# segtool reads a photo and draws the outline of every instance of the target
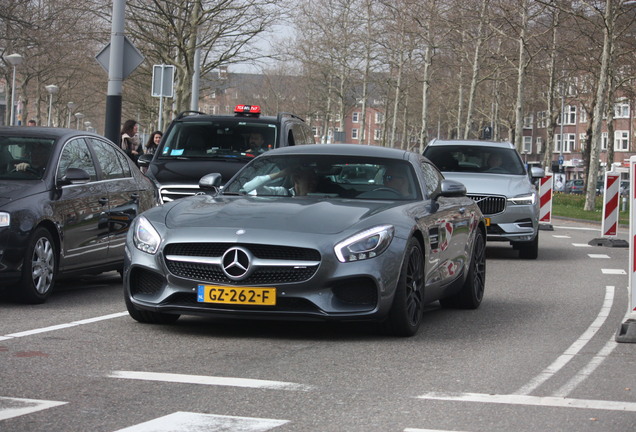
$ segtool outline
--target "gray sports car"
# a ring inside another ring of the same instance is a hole
[[[208,193],[171,202],[145,212],[135,220],[127,238],[124,278],[125,300],[130,315],[137,321],[151,323],[171,323],[182,314],[238,318],[356,321],[360,320],[381,321],[394,335],[411,336],[418,331],[425,305],[439,300],[443,307],[474,309],[481,304],[485,286],[485,226],[483,216],[460,182],[444,179],[436,167],[421,155],[396,149],[345,144],[297,146],[273,150],[251,161],[222,188],[220,174],[210,174],[202,178],[199,186]]]

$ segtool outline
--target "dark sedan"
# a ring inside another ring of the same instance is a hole
[[[158,193],[154,186],[119,148],[99,135],[67,129],[32,127],[0,127],[0,286],[9,288],[18,300],[28,303],[42,303],[49,297],[58,277],[123,269],[125,237],[133,219],[143,211],[157,205]]]
[[[425,157],[401,150],[357,145],[305,145],[272,150],[250,162],[217,192],[222,180],[217,173],[203,177],[199,185],[209,193],[167,203],[139,216],[128,233],[124,279],[125,300],[130,315],[139,322],[168,323],[185,314],[240,318],[355,321],[360,320],[382,321],[393,334],[407,336],[417,333],[425,305],[439,300],[444,307],[477,308],[481,303],[485,286],[485,226],[482,214],[461,183],[445,179]]]

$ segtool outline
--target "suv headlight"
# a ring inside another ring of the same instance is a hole
[[[133,236],[133,240],[135,247],[141,251],[151,254],[155,254],[160,246],[161,238],[150,222],[144,217],[140,216],[135,226]]]
[[[7,212],[0,212],[0,227],[5,227],[10,226],[10,214]]]
[[[507,201],[512,204],[517,205],[534,205],[536,202],[536,194],[534,191],[533,193],[520,195],[513,197],[507,198]]]
[[[335,245],[334,250],[337,257],[340,262],[350,262],[363,260],[375,257],[383,252],[389,245],[394,235],[394,227],[391,225],[381,225],[361,232]]]

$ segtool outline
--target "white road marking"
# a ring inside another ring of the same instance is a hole
[[[561,369],[589,342],[606,320],[609,315],[612,305],[614,297],[614,286],[606,286],[606,292],[604,302],[595,320],[579,338],[560,356],[550,365],[536,377],[513,394],[517,395],[526,395],[530,393],[556,374]]]
[[[614,275],[625,275],[627,274],[625,270],[621,269],[601,269],[601,270],[603,274]]]
[[[589,257],[595,259],[609,259],[610,257],[609,255],[603,254],[588,254]]]
[[[89,324],[101,321],[120,317],[128,315],[128,312],[122,312],[92,318],[46,327],[20,332],[0,336],[0,341],[23,337],[41,333],[49,332],[81,325]]]
[[[553,235],[554,238],[568,239],[572,237],[571,236],[565,235]]]
[[[553,228],[555,228],[567,230],[576,230],[591,231],[595,231],[599,232],[602,231],[598,228],[584,227],[562,226],[553,226]]]
[[[63,402],[46,400],[41,400],[5,397],[0,397],[0,420],[5,420],[11,418],[29,414],[35,412],[61,405],[67,404],[67,402]]]
[[[577,243],[572,243],[572,246],[577,247],[592,247],[591,245],[587,244],[583,243],[585,244]]]
[[[263,432],[288,423],[288,420],[282,420],[261,418],[241,417],[185,412],[175,412],[175,413],[158,418],[116,431],[117,432],[194,432],[198,431],[213,432],[231,431],[236,432]]]
[[[431,429],[410,428],[409,428],[407,428],[402,431],[404,432],[461,432],[463,431],[458,431]]]
[[[263,380],[225,377],[220,377],[166,373],[161,373],[130,371],[113,371],[108,377],[115,378],[141,380],[179,383],[209,385],[240,387],[286,390],[307,391],[312,389],[311,386],[300,384],[287,382]]]
[[[558,397],[564,397],[571,393],[578,385],[591,375],[594,371],[611,353],[616,347],[618,343],[615,341],[615,337],[613,334],[611,338],[599,352],[587,365],[587,366],[580,371],[569,381],[554,393],[553,396]]]
[[[636,403],[631,402],[596,400],[577,399],[558,397],[543,397],[523,395],[503,395],[489,394],[467,393],[452,393],[430,392],[416,397],[416,398],[431,400],[440,400],[464,402],[473,402],[502,404],[558,407],[571,408],[578,408],[604,410],[636,412]]]

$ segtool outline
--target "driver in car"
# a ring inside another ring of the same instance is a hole
[[[292,170],[288,169],[284,169],[275,173],[266,175],[258,176],[246,183],[243,188],[247,194],[252,192],[261,186],[266,195],[303,196],[315,191],[318,184],[318,178],[315,172],[310,168],[296,168]],[[266,186],[265,184],[273,180],[289,175],[290,173],[294,186],[289,189],[283,186]]]
[[[40,144],[36,144],[31,147],[30,162],[22,162],[15,164],[15,171],[24,172],[28,171],[36,173],[39,175],[43,175],[49,156],[50,150],[48,146]]]

